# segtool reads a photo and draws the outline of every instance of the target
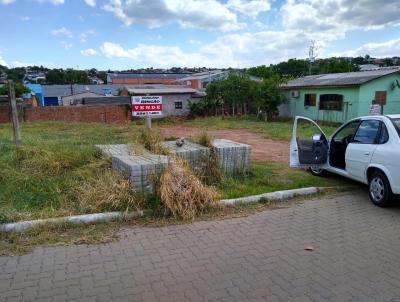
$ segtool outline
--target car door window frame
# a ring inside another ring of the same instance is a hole
[[[350,143],[359,144],[374,145],[378,144],[378,139],[380,135],[381,124],[379,123],[383,122],[375,119],[363,119],[365,120],[360,120],[359,124],[350,141]],[[357,141],[354,140],[356,136],[359,129],[363,122],[368,122],[370,121],[377,121],[379,124],[379,126],[373,142],[371,143],[367,142],[363,142]]]
[[[332,141],[338,142],[335,140],[338,134],[343,130],[350,125],[354,123],[358,123],[352,135],[351,140],[352,140],[354,136],[357,131],[359,126],[362,121],[357,119],[358,120],[354,120],[350,121],[337,130],[335,134],[332,137]],[[343,136],[342,140],[344,138]]]
[[[380,127],[377,139],[377,144],[382,145],[388,143],[389,139],[390,139],[390,135],[388,129],[388,128],[384,122],[382,121],[380,121]],[[381,142],[381,140],[384,129],[386,130],[387,137],[385,141],[383,142]]]

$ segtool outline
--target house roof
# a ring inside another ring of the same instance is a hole
[[[85,92],[81,92],[68,95],[64,96],[63,96],[60,98],[75,96],[85,95],[89,95],[99,97],[105,97],[105,95],[103,94],[98,93],[90,91],[83,91]]]
[[[213,70],[213,71],[197,73],[189,75],[187,75],[184,77],[179,79],[179,81],[198,80],[208,79],[210,77],[220,76],[229,73],[229,71],[215,70]]]
[[[183,86],[173,85],[164,86],[162,87],[161,85],[157,86],[148,86],[146,87],[130,86],[129,85],[124,88],[131,94],[137,94],[135,95],[144,94],[193,94],[197,92],[197,90]]]
[[[44,97],[60,97],[78,93],[91,92],[99,94],[105,94],[110,91],[112,95],[118,95],[118,91],[122,89],[124,86],[123,84],[119,85],[120,84],[106,85],[85,85],[73,84],[71,90],[71,85],[42,85],[42,89]]]
[[[288,89],[292,88],[313,87],[340,86],[356,86],[361,85],[365,83],[379,78],[387,75],[400,72],[400,67],[393,67],[389,68],[382,68],[375,70],[373,70],[354,72],[316,75],[301,77],[290,81],[281,87]]]
[[[179,79],[185,77],[189,75],[189,73],[109,73],[108,76],[111,79]]]

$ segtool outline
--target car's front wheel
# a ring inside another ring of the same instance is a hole
[[[389,206],[393,198],[393,194],[391,190],[390,184],[385,174],[380,171],[375,171],[369,179],[369,195],[372,202],[376,205],[380,207],[385,207]]]
[[[320,176],[325,176],[326,174],[326,170],[320,168],[315,166],[310,166],[309,169],[312,175],[322,177]]]

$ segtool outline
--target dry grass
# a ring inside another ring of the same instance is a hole
[[[120,228],[120,222],[111,222],[106,224],[75,225],[70,223],[52,224],[42,226],[30,229],[23,233],[9,232],[0,232],[0,256],[10,256],[23,254],[31,252],[34,247],[41,246],[55,246],[75,244],[96,244],[105,243],[119,239],[118,233]]]
[[[162,144],[164,140],[159,132],[152,130],[142,130],[139,137],[139,141],[146,149],[155,154],[167,155],[170,153],[169,152]]]
[[[122,175],[114,171],[109,169],[101,171],[97,176],[88,179],[78,187],[76,189],[77,198],[81,207],[83,212],[121,211],[131,211],[140,209],[143,203],[142,198],[131,188],[129,180],[124,179]]]
[[[203,146],[210,148],[212,147],[213,137],[206,132],[202,132],[199,136],[195,138],[195,142]]]
[[[183,161],[179,159],[175,159],[166,169],[160,180],[159,193],[161,201],[166,208],[170,210],[174,217],[185,220],[193,219],[199,213],[210,207],[211,205],[215,205],[217,194],[214,188],[203,185],[201,181]]]
[[[197,137],[193,140],[197,143],[208,148],[210,152],[203,154],[201,161],[201,166],[196,169],[196,174],[204,183],[209,184],[214,184],[223,181],[223,174],[219,166],[218,162],[218,158],[212,145],[214,138],[206,132],[203,132]]]

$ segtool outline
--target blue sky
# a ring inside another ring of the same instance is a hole
[[[369,55],[379,57],[400,55],[400,1],[396,0],[246,0],[0,0],[0,64],[11,66],[39,64],[54,67],[113,69],[184,66],[193,67],[246,67],[274,63],[291,58],[305,58],[311,40],[315,40],[318,46],[317,57]]]

